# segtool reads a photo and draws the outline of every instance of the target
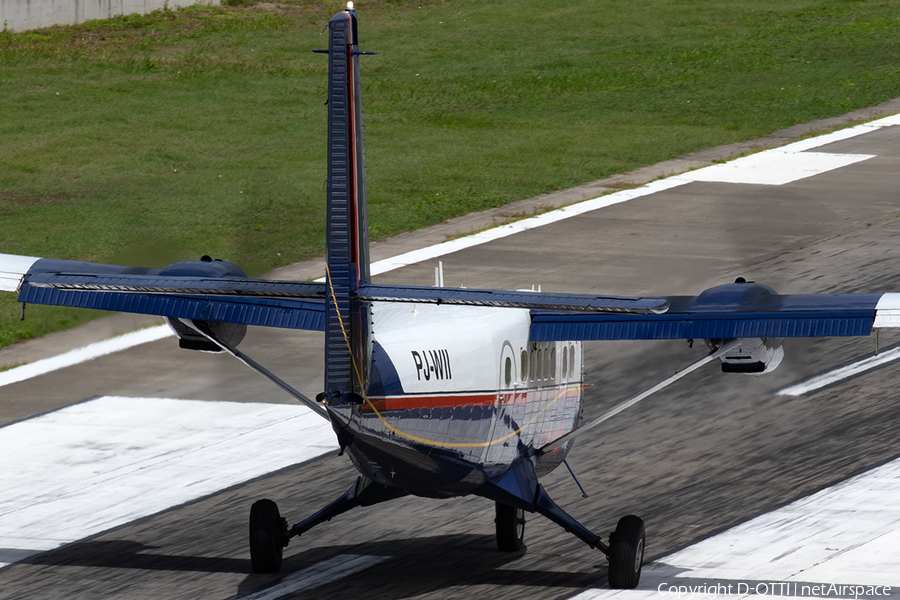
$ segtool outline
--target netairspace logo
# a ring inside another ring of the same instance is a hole
[[[877,598],[891,595],[891,586],[846,585],[838,584],[811,584],[792,582],[769,582],[751,583],[739,582],[726,584],[676,585],[662,583],[657,587],[658,594],[675,597],[679,600],[714,600],[720,596],[739,595],[779,596],[846,599]]]

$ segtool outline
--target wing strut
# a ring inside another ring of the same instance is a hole
[[[707,355],[645,390],[618,404],[601,415],[578,428],[543,446],[536,451],[540,453],[545,453],[561,446],[587,430],[591,429],[610,418],[678,380],[711,361],[716,359],[730,351],[740,344],[740,340],[735,339],[724,343],[717,349]]]
[[[279,378],[267,369],[240,351],[235,347],[220,339],[213,333],[193,320],[187,319],[178,319],[185,325],[208,339],[239,360],[251,369],[264,377],[308,407],[314,412],[325,419],[331,421],[323,405],[309,398]]]

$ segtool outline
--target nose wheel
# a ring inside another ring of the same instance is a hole
[[[608,556],[609,564],[608,580],[611,588],[616,589],[634,589],[639,583],[642,568],[645,539],[645,529],[643,521],[639,517],[632,515],[628,515],[620,519],[614,532],[610,534],[610,543]]]

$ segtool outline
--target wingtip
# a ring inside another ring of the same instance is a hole
[[[18,292],[21,283],[24,276],[40,258],[36,257],[14,255],[0,254],[0,291],[13,292]]]

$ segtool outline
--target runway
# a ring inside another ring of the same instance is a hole
[[[290,433],[246,452],[271,469],[181,499],[84,535],[51,552],[0,542],[13,565],[0,570],[0,598],[603,598],[606,559],[554,525],[534,516],[526,526],[527,552],[507,556],[494,550],[493,505],[478,498],[439,501],[408,498],[346,514],[303,535],[288,546],[283,572],[277,576],[250,575],[245,525],[252,501],[273,497],[292,521],[300,520],[344,492],[355,479],[351,464],[331,450],[293,466],[268,456],[290,450]],[[635,295],[693,294],[741,275],[785,293],[900,292],[900,193],[895,174],[900,166],[900,119],[875,127],[793,147],[659,182],[617,204],[604,200],[589,210],[571,209],[567,218],[544,216],[541,225],[512,224],[513,231],[472,246],[458,241],[450,254],[441,254],[447,285]],[[900,404],[896,396],[897,365],[889,361],[854,378],[834,381],[796,397],[775,392],[875,353],[874,338],[787,341],[785,362],[769,377],[727,376],[711,365],[612,420],[577,442],[569,461],[590,496],[584,499],[566,471],[556,471],[542,481],[556,501],[589,527],[606,534],[622,514],[639,514],[647,522],[648,583],[632,595],[657,596],[660,577],[678,577],[660,564],[688,573],[692,558],[679,562],[694,545],[718,540],[776,510],[900,457]],[[167,337],[0,387],[0,433],[105,397],[170,399],[174,402],[289,404],[291,400],[229,357],[183,352]],[[587,419],[699,357],[705,348],[677,342],[587,344]],[[321,391],[321,335],[256,329],[240,348],[307,393]],[[722,563],[688,579],[694,583],[779,581],[787,577],[764,560],[737,576]],[[407,265],[380,273],[376,282],[431,283],[438,255],[431,252],[394,261]],[[78,517],[67,510],[44,512],[40,525],[52,532]],[[742,556],[778,556],[789,551],[787,535]],[[157,477],[145,495],[189,487],[191,482]],[[15,459],[21,471],[43,472],[36,452]],[[878,342],[886,349],[900,340],[884,333]],[[893,513],[891,502],[859,500]],[[900,586],[900,575],[870,584]],[[297,430],[298,457],[309,440]],[[814,572],[804,583],[825,583],[824,575]],[[853,505],[843,511],[845,523],[854,520]],[[216,464],[196,468],[206,477]]]

